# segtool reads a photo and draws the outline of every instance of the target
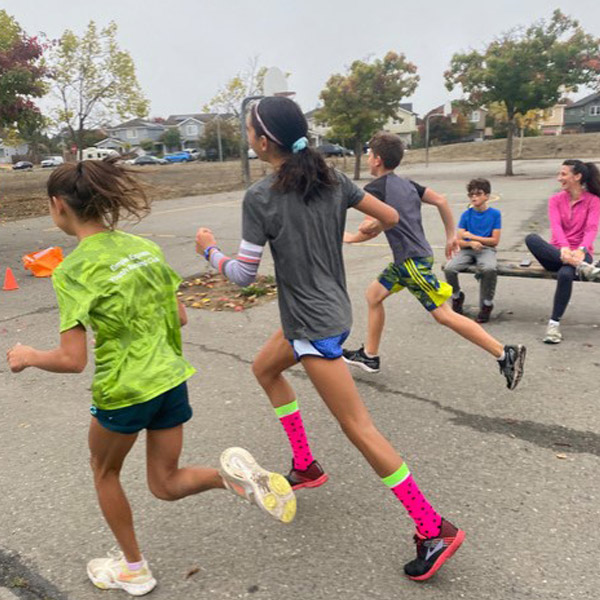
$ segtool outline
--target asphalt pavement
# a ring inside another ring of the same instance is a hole
[[[152,498],[145,481],[143,438],[138,441],[124,468],[123,481],[133,507],[139,540],[160,584],[150,597],[160,600],[220,598],[331,600],[411,599],[552,600],[598,598],[597,530],[600,513],[600,428],[598,381],[600,374],[599,286],[577,282],[563,325],[564,343],[554,347],[541,343],[554,291],[555,281],[499,278],[494,314],[486,328],[504,343],[523,343],[529,347],[524,379],[516,391],[509,392],[493,358],[435,322],[406,291],[388,299],[386,327],[381,351],[382,369],[377,376],[354,370],[359,390],[379,427],[400,451],[429,500],[443,515],[467,531],[464,546],[431,581],[420,585],[402,577],[402,564],[414,557],[411,522],[400,505],[345,438],[299,366],[290,370],[314,453],[331,477],[322,488],[298,491],[298,515],[290,526],[282,526],[228,493],[213,491],[170,504]],[[86,578],[85,562],[106,553],[114,543],[96,504],[86,444],[92,365],[81,375],[58,375],[30,369],[15,375],[0,363],[3,412],[0,424],[0,597],[82,600],[125,596],[124,592],[95,590]],[[217,466],[220,451],[235,444],[248,448],[267,468],[287,472],[291,459],[285,435],[250,369],[253,356],[279,323],[276,301],[239,313],[191,311],[183,336],[186,356],[199,370],[189,383],[195,416],[186,427],[183,461]],[[557,189],[558,160],[515,162],[516,177],[505,179],[501,162],[411,165],[398,172],[447,196],[457,219],[466,206],[466,182],[477,175],[491,179],[494,203],[503,214],[502,250],[525,256],[524,236],[533,230],[547,236],[546,198]],[[58,341],[58,315],[50,280],[32,278],[19,267],[22,254],[56,244],[68,252],[76,245],[45,217],[5,224],[0,227],[0,271],[12,266],[21,289],[0,294],[0,345],[6,349],[19,342],[49,349]],[[184,276],[206,271],[206,262],[194,254],[194,232],[199,225],[212,227],[223,250],[234,253],[239,243],[242,191],[157,202],[150,216],[130,230],[159,242],[172,266]],[[347,279],[355,311],[350,347],[362,343],[367,319],[363,291],[391,259],[384,236],[366,244],[345,247]],[[437,273],[443,260],[444,230],[435,208],[423,208],[425,228],[435,250]],[[471,275],[462,276],[468,313],[477,311],[478,287]],[[360,223],[361,214],[351,210],[349,229]],[[272,273],[272,262],[267,254],[260,273]]]

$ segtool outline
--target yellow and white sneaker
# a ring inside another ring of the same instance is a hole
[[[276,473],[270,472],[261,467],[247,450],[237,447],[232,447],[223,452],[220,459],[220,474],[227,488],[236,494],[252,502],[276,519],[284,523],[290,523],[294,518],[296,511],[296,498],[290,485],[283,475]]]
[[[141,568],[135,571],[130,571],[121,551],[115,554],[109,553],[107,557],[103,558],[94,559],[89,562],[87,566],[87,573],[89,578],[95,586],[101,589],[122,589],[132,596],[142,596],[152,591],[156,587],[157,583],[145,559]]]

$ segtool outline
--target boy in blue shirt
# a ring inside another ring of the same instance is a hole
[[[446,257],[450,259],[454,250],[458,250],[455,227],[451,210],[445,197],[430,189],[396,175],[394,171],[403,158],[403,146],[399,138],[392,133],[380,132],[371,139],[368,160],[370,171],[376,178],[366,186],[364,190],[396,209],[400,217],[397,225],[384,231],[393,254],[393,261],[367,289],[368,317],[367,340],[358,350],[343,349],[343,358],[347,363],[371,373],[377,373],[380,369],[378,350],[383,332],[385,318],[384,301],[390,296],[406,288],[437,321],[494,356],[509,389],[515,389],[523,374],[526,349],[523,345],[504,345],[494,338],[477,323],[453,311],[446,302],[452,294],[452,287],[445,282],[439,281],[433,272],[433,251],[426,238],[422,224],[421,209],[422,203],[433,205],[438,209],[446,231]],[[361,224],[357,233],[344,233],[344,243],[359,243],[373,238],[383,231],[382,224],[368,216]]]
[[[444,270],[446,281],[453,287],[452,300],[452,309],[462,315],[465,296],[459,285],[458,273],[466,270],[469,265],[476,264],[478,269],[477,277],[480,281],[480,310],[476,318],[476,322],[483,323],[488,322],[494,305],[493,301],[497,279],[497,270],[496,247],[500,241],[501,225],[501,214],[499,210],[488,206],[488,202],[491,191],[491,185],[487,179],[477,178],[471,180],[467,186],[467,190],[471,205],[461,216],[458,227],[458,236],[461,251],[445,265]]]

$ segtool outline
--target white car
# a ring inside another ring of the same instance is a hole
[[[61,156],[51,156],[42,160],[40,164],[41,168],[50,168],[60,166],[65,162]]]
[[[258,157],[255,151],[251,148],[249,148],[248,151],[248,159],[257,159]]]

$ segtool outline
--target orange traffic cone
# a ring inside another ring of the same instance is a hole
[[[19,289],[19,287],[16,280],[11,268],[7,266],[6,270],[3,288],[1,288],[5,291],[15,290]]]

